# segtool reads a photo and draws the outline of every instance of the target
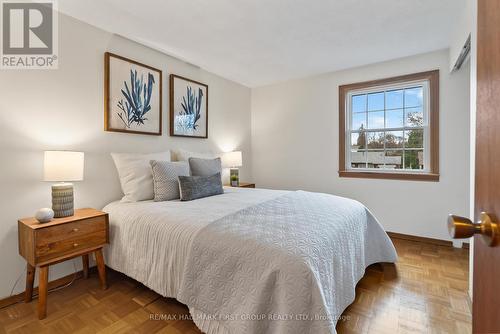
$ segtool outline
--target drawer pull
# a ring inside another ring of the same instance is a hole
[[[77,232],[80,230],[78,228],[74,228],[73,231],[73,232]]]
[[[77,247],[80,245],[78,243],[74,243],[73,246],[73,247]]]

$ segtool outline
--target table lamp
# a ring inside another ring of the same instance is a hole
[[[52,185],[52,208],[54,212],[54,217],[58,218],[72,216],[74,213],[74,204],[73,185],[70,181],[83,181],[84,166],[84,152],[57,151],[44,151],[44,181],[59,182]]]
[[[234,152],[229,152],[224,154],[222,158],[222,163],[223,167],[228,168],[230,168],[230,182],[231,186],[239,186],[239,171],[238,167],[242,167],[242,152],[240,151],[232,151]]]

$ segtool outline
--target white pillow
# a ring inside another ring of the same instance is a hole
[[[191,158],[210,159],[214,159],[220,156],[217,156],[219,155],[209,152],[204,153],[192,152],[181,149],[180,149],[176,151],[176,155],[177,161],[188,161],[190,157]]]
[[[171,159],[170,151],[160,152],[161,153],[143,154],[117,153],[110,153],[113,159],[119,175],[121,186],[124,196],[121,202],[134,202],[146,200],[152,200],[154,197],[154,193],[152,172],[150,162],[151,160],[164,161],[170,161]]]

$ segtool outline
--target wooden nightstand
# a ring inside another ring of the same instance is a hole
[[[109,242],[109,219],[107,213],[93,209],[77,209],[72,217],[57,218],[47,223],[40,223],[34,218],[26,218],[18,221],[19,252],[27,261],[27,271],[25,301],[30,302],[32,298],[34,280],[36,267],[40,268],[39,279],[38,316],[40,320],[46,317],[46,309],[48,274],[49,265],[64,261],[75,257],[82,256],[84,278],[88,278],[89,256],[92,251],[95,255],[101,286],[106,290],[106,275],[102,247]]]
[[[238,187],[241,188],[256,188],[256,187],[255,183],[252,183],[240,182]],[[225,186],[231,187],[233,187],[229,184],[228,184]]]

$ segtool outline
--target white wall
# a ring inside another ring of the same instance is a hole
[[[477,97],[477,25],[478,5],[477,0],[468,0],[470,6],[464,10],[464,14],[470,16],[470,21],[471,45],[470,68],[470,152],[470,181],[469,216],[471,220],[475,220],[474,213],[475,215],[475,161],[476,129]],[[469,294],[472,299],[473,291],[473,279],[474,257],[474,238],[470,238],[469,259]]]
[[[76,198],[76,207],[92,207],[101,208],[106,204],[121,197],[118,179],[109,152],[156,152],[171,148],[182,148],[200,151],[224,151],[239,149],[244,152],[244,166],[241,170],[241,180],[250,180],[251,162],[250,119],[250,89],[212,74],[130,41],[103,31],[61,14],[59,24],[59,70],[30,70],[26,71],[10,70],[0,72],[0,148],[1,152],[0,175],[0,268],[0,298],[9,295],[11,288],[25,266],[25,262],[18,254],[17,231],[17,219],[33,215],[38,208],[51,206],[50,184],[41,182],[42,174],[43,150],[80,150],[86,152],[85,181],[75,184]],[[103,132],[103,60],[105,51],[110,51],[139,61],[163,70],[163,137]],[[209,139],[174,138],[168,135],[168,76],[171,72],[209,84]],[[73,272],[73,266],[68,262],[50,268],[50,280]],[[24,290],[24,276],[17,286],[15,293]]]
[[[451,38],[449,50],[450,63],[449,66],[451,72],[457,60],[468,37],[471,33],[473,28],[474,23],[473,14],[475,11],[476,4],[476,0],[465,0],[463,9],[455,24],[454,32]]]
[[[446,225],[447,214],[452,213],[468,216],[469,206],[469,74],[467,69],[449,74],[449,50],[435,52],[353,69],[252,89],[252,135],[253,177],[258,186],[281,189],[302,189],[324,192],[352,198],[361,201],[376,215],[387,231],[449,240]],[[338,178],[338,89],[339,85],[424,71],[440,68],[440,182],[379,180],[371,179]]]

